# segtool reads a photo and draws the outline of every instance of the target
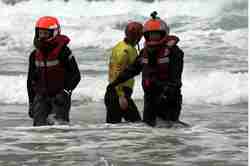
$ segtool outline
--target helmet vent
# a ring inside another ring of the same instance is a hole
[[[157,14],[159,14],[155,11],[154,11],[149,15],[153,18],[151,19],[159,19],[159,17],[157,17]]]

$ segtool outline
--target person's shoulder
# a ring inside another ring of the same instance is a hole
[[[62,50],[64,53],[64,54],[68,56],[72,54],[72,51],[69,46],[65,45],[62,49]]]
[[[60,55],[59,54],[59,59],[63,60],[67,59],[72,56],[72,51],[66,44],[62,49]]]
[[[112,48],[113,53],[121,55],[120,54],[124,55],[122,54],[128,54],[131,50],[130,44],[129,46],[125,41],[119,41],[113,48],[113,50]]]
[[[32,60],[30,59],[35,59],[35,55],[36,51],[35,49],[31,51],[29,55],[29,59]]]
[[[180,56],[184,56],[184,52],[183,51],[178,45],[180,41],[179,37],[178,37],[174,35],[171,35],[167,37],[167,45],[174,53],[175,54],[176,54]]]
[[[120,41],[118,44],[118,48],[119,47],[124,50],[126,50],[131,49],[131,45],[130,45],[124,41]]]
[[[124,41],[120,41],[116,43],[113,47],[113,49],[124,47],[126,43]]]
[[[30,56],[34,56],[36,52],[36,49],[34,49],[30,52]]]

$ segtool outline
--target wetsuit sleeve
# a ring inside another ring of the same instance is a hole
[[[64,89],[69,91],[70,90],[74,90],[76,86],[77,86],[81,79],[81,75],[79,70],[78,65],[75,58],[72,54],[72,52],[67,46],[65,47],[64,47],[60,55],[59,56],[59,60],[63,62],[65,66],[66,74],[64,84]]]
[[[27,83],[27,88],[29,103],[32,103],[34,99],[35,96],[35,92],[33,88],[33,84],[35,83],[35,80],[36,70],[34,52],[35,54],[34,50],[30,55],[29,60],[28,72]]]
[[[119,84],[124,82],[131,78],[132,78],[137,75],[141,72],[143,66],[142,61],[142,51],[141,51],[139,56],[135,59],[134,63],[130,64],[125,70],[121,72],[117,78],[111,83],[115,86],[117,86]]]
[[[168,81],[169,86],[173,86],[179,88],[182,86],[182,79],[183,67],[184,59],[183,61],[184,56],[184,52],[177,46],[174,46],[171,51],[173,52],[172,55],[170,62],[170,76],[169,83]]]

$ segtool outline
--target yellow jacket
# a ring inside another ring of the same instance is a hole
[[[138,54],[136,48],[129,44],[128,44],[124,41],[120,41],[112,50],[112,54],[110,58],[109,65],[109,82],[111,82],[117,78],[117,77],[128,65],[133,63],[136,58]],[[123,87],[128,87],[132,89],[133,89],[134,85],[134,80],[133,78],[117,86],[116,89],[118,96],[124,96]]]

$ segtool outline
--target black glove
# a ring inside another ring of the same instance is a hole
[[[59,93],[55,96],[55,101],[54,99],[55,104],[59,105],[63,105],[66,104],[69,99],[70,99],[71,95],[71,91],[68,91],[64,89],[63,91]]]
[[[110,107],[110,105],[115,105],[113,104],[117,103],[118,99],[118,97],[115,90],[115,84],[114,86],[113,82],[107,85],[109,86],[106,87],[106,91],[104,97],[104,102],[107,107]]]
[[[33,103],[29,103],[29,105],[28,114],[30,118],[33,118],[34,113],[33,110]]]
[[[109,92],[110,91],[114,91],[115,89],[115,85],[112,83],[108,84],[108,86],[106,87],[106,91]]]
[[[165,86],[163,89],[163,90],[160,96],[160,99],[165,101],[167,100],[171,101],[169,100],[175,100],[177,95],[177,88],[173,86]]]

